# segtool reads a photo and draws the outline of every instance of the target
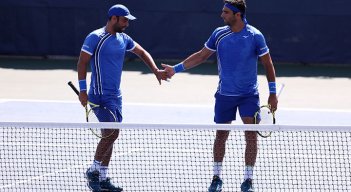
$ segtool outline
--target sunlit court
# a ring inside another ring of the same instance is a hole
[[[278,192],[326,192],[351,191],[351,52],[347,50],[351,47],[349,1],[322,2],[317,1],[299,2],[286,2],[250,0],[154,1],[69,1],[37,0],[15,2],[2,0],[0,4],[1,21],[0,42],[0,192],[36,191],[151,192]]]

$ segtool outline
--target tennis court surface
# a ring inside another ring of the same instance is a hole
[[[213,126],[213,110],[211,105],[178,105],[125,103],[123,111],[125,126],[112,125],[121,129],[120,137],[115,145],[109,172],[110,177],[127,191],[206,191],[212,179],[212,147],[216,129],[228,129],[232,130],[227,146],[223,170],[224,191],[239,191],[243,177],[245,144],[243,130],[251,129],[256,130],[256,125],[250,128],[239,124],[226,127]],[[77,101],[69,101],[7,100],[3,99],[0,102],[0,155],[2,171],[0,182],[0,191],[88,191],[84,173],[92,161],[98,139],[90,132],[88,124],[84,123],[84,110]],[[282,108],[276,113],[278,126],[264,127],[274,131],[270,138],[259,138],[259,152],[254,174],[255,191],[351,191],[351,130],[350,121],[351,111],[343,110],[323,110]]]

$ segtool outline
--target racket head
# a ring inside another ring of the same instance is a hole
[[[89,107],[86,108],[86,121],[89,122],[117,122],[118,120],[115,113],[112,112],[112,111],[105,107],[91,103],[89,101]],[[100,138],[106,138],[110,137],[115,134],[116,129],[104,129],[94,128],[90,128],[90,129],[94,135]]]
[[[255,124],[259,124],[272,125],[276,123],[275,114],[276,113],[272,112],[270,105],[262,105],[259,110],[255,113],[254,118],[254,122]],[[271,131],[257,131],[257,132],[261,137],[266,138],[270,137],[272,133]]]

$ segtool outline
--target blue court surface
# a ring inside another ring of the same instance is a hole
[[[114,150],[109,173],[115,183],[121,184],[126,191],[207,191],[212,175],[212,152],[214,131],[205,130],[167,130],[166,126],[164,130],[134,130],[122,131]],[[14,129],[1,127],[0,136],[0,151],[2,174],[0,181],[0,191],[88,191],[83,173],[92,161],[96,145],[99,139],[86,130],[64,129]],[[351,191],[350,158],[351,150],[350,143],[351,131],[346,133],[342,132],[330,133],[309,132],[304,133],[298,132],[278,132],[268,139],[260,139],[259,143],[260,149],[255,171],[256,191]],[[85,121],[84,110],[78,102],[72,101],[7,100],[3,98],[0,102],[0,122],[42,122],[81,123]],[[125,103],[123,109],[124,123],[167,124],[213,124],[213,105],[182,105]],[[288,125],[313,125],[334,126],[345,125],[350,126],[351,111],[334,110],[290,109],[281,108],[277,113],[277,123]],[[227,150],[223,169],[224,191],[238,191],[243,177],[243,163],[244,137],[242,131],[231,134],[227,142]]]

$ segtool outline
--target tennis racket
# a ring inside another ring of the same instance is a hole
[[[113,112],[106,108],[99,105],[93,104],[95,103],[88,102],[88,105],[84,106],[85,110],[86,122],[117,122],[117,119]],[[111,136],[115,133],[116,129],[106,129],[90,128],[91,132],[96,136],[100,138],[107,138]],[[71,81],[69,81],[68,84],[77,95],[79,96],[79,92],[77,88],[75,87]]]
[[[255,113],[254,118],[254,123],[257,124],[276,124],[275,111],[272,111],[271,107],[268,103],[267,105],[262,105],[259,110]],[[270,131],[257,131],[258,135],[264,138],[267,138],[271,136],[272,132]],[[285,84],[281,84],[280,88],[278,92],[277,97],[279,98],[280,95],[282,91],[285,86]],[[261,118],[258,118],[259,117]]]

